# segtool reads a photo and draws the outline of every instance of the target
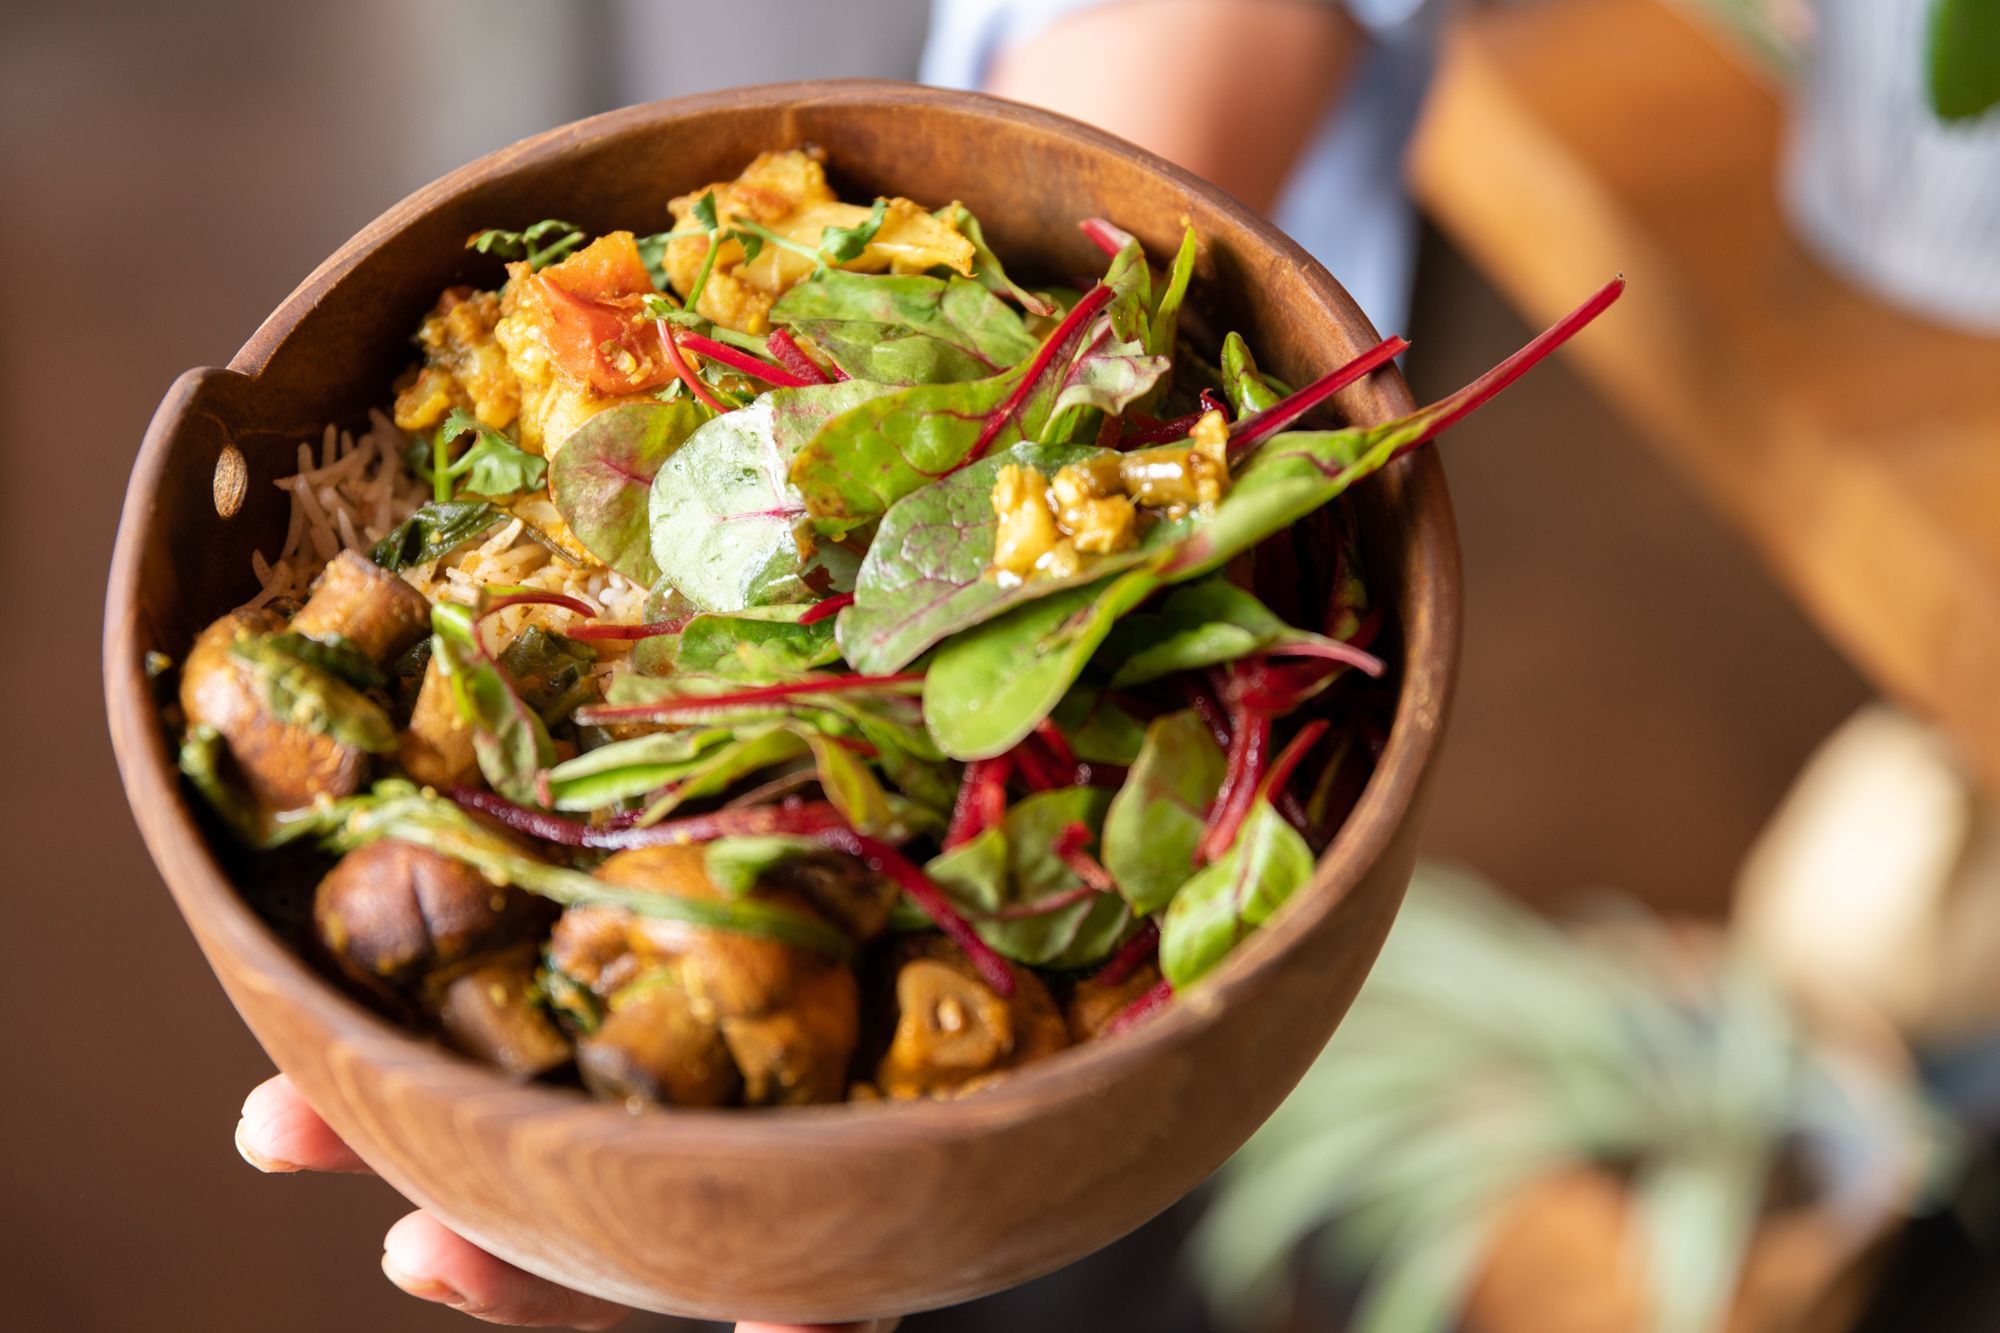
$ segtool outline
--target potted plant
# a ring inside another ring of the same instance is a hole
[[[1421,870],[1381,957],[1342,1029],[1282,1109],[1224,1169],[1193,1244],[1198,1273],[1224,1328],[1285,1328],[1300,1258],[1318,1258],[1360,1291],[1350,1333],[1788,1333],[1840,1329],[1865,1286],[1862,1262],[1945,1174],[1951,1137],[1915,1088],[1904,1052],[1884,1028],[1810,1029],[1767,977],[1711,930],[1670,927],[1631,909],[1566,932],[1465,877],[1435,869]]]
[[[1828,264],[1880,295],[1940,321],[2000,334],[2000,112],[2000,0],[1819,0],[1812,52],[1798,89],[1784,173],[1784,193],[1793,224]]]

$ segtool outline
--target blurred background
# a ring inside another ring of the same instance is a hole
[[[1662,1003],[1694,1025],[1655,1086],[1531,1158],[1500,1139],[1402,1176],[1412,1211],[1360,1227],[1342,1177],[1296,1170],[1317,1135],[1373,1109],[1330,1059],[1215,1190],[1218,1209],[1191,1250],[1199,1199],[1095,1259],[1014,1294],[909,1321],[911,1330],[1287,1328],[1422,1333],[1429,1315],[1384,1303],[1387,1273],[1486,1330],[1709,1328],[1667,1308],[1668,1273],[1707,1275],[1738,1330],[2000,1328],[2000,1224],[1988,1143],[2000,1121],[1997,826],[1986,800],[2000,769],[2000,123],[1976,113],[1979,68],[2000,66],[2000,5],[1923,0],[1526,0],[1451,8],[1361,3],[1360,50],[1395,52],[1419,123],[1405,159],[1416,211],[1408,373],[1420,399],[1456,387],[1615,269],[1634,283],[1617,317],[1452,436],[1447,465],[1465,543],[1468,612],[1463,681],[1428,831],[1431,858],[1471,868],[1538,913],[1594,912],[1591,925],[1554,935],[1454,873],[1431,872],[1362,1012],[1330,1048],[1360,1069],[1414,1005],[1434,1060],[1397,1074],[1405,1110],[1477,1069],[1529,1092],[1563,1078],[1566,1030],[1512,1044],[1427,1005],[1420,979],[1451,958],[1521,986],[1571,977],[1518,1021]],[[737,84],[823,76],[915,77],[931,17],[927,2],[379,0],[284,4],[75,0],[13,9],[0,53],[0,255],[0,443],[13,483],[0,491],[21,643],[8,654],[12,929],[0,1039],[0,1324],[27,1330],[449,1329],[461,1320],[400,1296],[376,1272],[380,1233],[405,1207],[376,1181],[258,1177],[229,1145],[241,1095],[271,1071],[209,976],[126,815],[99,715],[99,595],[128,467],[154,403],[182,368],[221,364],[315,263],[409,190],[498,145],[611,106]],[[1633,1274],[1606,1241],[1640,1213],[1683,1263]],[[1748,1110],[1717,1094],[1777,1068],[1807,1071]],[[1508,1164],[1475,1200],[1434,1201],[1423,1187]],[[1818,1072],[1854,1069],[1867,1092],[1826,1113]],[[1716,1032],[1755,1030],[1748,1065],[1717,1066]],[[1604,1076],[1623,1091],[1662,1071],[1626,1050]],[[1419,937],[1442,903],[1491,930]],[[1976,60],[1938,59],[1926,23],[1944,31]],[[1397,306],[1398,281],[1335,273]],[[1841,1173],[1896,1162],[1857,1192]],[[1366,88],[1366,59],[1327,75]],[[1941,1120],[1914,1112],[1920,1075]],[[1601,892],[1625,894],[1609,934]]]

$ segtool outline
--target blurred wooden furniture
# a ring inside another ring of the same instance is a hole
[[[1791,235],[1778,204],[1781,101],[1703,32],[1656,0],[1549,0],[1476,13],[1453,32],[1412,161],[1413,186],[1425,210],[1533,323],[1551,320],[1616,270],[1633,283],[1619,309],[1565,354],[1752,543],[1805,609],[1879,687],[1942,722],[1958,740],[1989,792],[2000,791],[2000,340],[1940,330],[1879,304],[1826,269]]]

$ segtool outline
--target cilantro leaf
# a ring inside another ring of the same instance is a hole
[[[819,250],[831,263],[844,263],[859,258],[885,221],[887,200],[878,196],[866,219],[852,227],[827,226],[823,230]]]
[[[526,260],[532,269],[538,270],[566,256],[585,243],[588,234],[571,223],[556,219],[546,219],[518,232],[496,229],[481,231],[467,240],[467,248],[508,261]]]

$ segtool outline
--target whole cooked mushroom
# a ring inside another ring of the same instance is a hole
[[[898,1099],[959,1096],[977,1090],[993,1077],[1065,1048],[1071,1042],[1063,1015],[1042,980],[1026,968],[1014,968],[1015,992],[1011,1000],[997,996],[958,949],[937,936],[898,941],[905,960],[896,972],[894,1036],[876,1071],[876,1083],[883,1095]]]
[[[550,937],[549,966],[594,997],[602,1016],[577,1038],[579,1068],[592,1090],[632,1102],[664,1101],[685,1105],[719,1105],[738,1098],[754,1106],[840,1101],[858,1034],[858,991],[847,966],[815,951],[766,937],[593,904],[566,911]],[[707,875],[701,847],[666,845],[621,851],[599,866],[598,878],[624,887],[699,901],[727,901]],[[778,889],[759,896],[806,915],[815,911],[803,897]]]
[[[434,1020],[452,1045],[523,1077],[534,1077],[569,1062],[569,1043],[534,997],[539,938],[553,911],[548,903],[516,888],[496,886],[467,864],[410,842],[386,839],[349,851],[320,882],[313,899],[313,922],[318,945],[344,977],[383,1005]]]
[[[307,601],[292,618],[291,630],[320,641],[343,640],[368,661],[380,664],[405,651],[427,631],[430,613],[429,602],[401,577],[351,550],[343,550],[327,565]]]

